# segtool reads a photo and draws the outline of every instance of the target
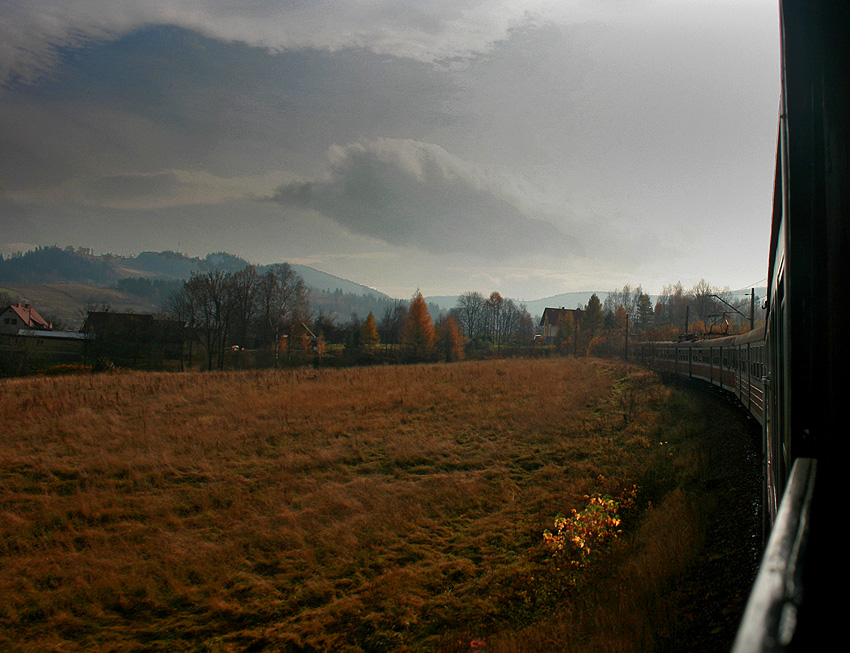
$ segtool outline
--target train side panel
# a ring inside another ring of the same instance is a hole
[[[764,328],[761,327],[745,334],[701,341],[639,343],[633,349],[635,358],[659,371],[674,373],[684,377],[702,380],[730,393],[743,405],[760,424],[764,425],[765,420],[764,359],[765,355]]]

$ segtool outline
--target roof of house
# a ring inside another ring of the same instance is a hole
[[[580,324],[583,314],[583,309],[567,309],[562,307],[560,308],[545,308],[540,323],[540,327],[546,324],[553,325],[558,325],[561,318],[568,314],[572,315],[575,324]]]
[[[16,314],[23,322],[23,326],[30,328],[34,328],[46,330],[50,329],[51,325],[29,304],[21,305],[21,302],[14,305],[9,305],[3,312],[10,310]]]

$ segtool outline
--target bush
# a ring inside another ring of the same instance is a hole
[[[569,517],[558,515],[554,521],[556,532],[544,531],[543,538],[545,544],[552,552],[553,557],[564,558],[573,566],[582,566],[592,554],[609,542],[614,540],[623,532],[620,528],[621,522],[620,509],[627,509],[633,505],[637,487],[633,486],[631,490],[624,491],[620,501],[608,495],[595,495],[589,498],[588,505],[580,512],[574,509]]]

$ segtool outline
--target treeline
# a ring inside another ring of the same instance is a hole
[[[456,318],[465,337],[472,342],[476,349],[493,347],[499,350],[504,346],[513,345],[525,346],[532,343],[535,333],[535,326],[532,318],[523,304],[516,304],[512,299],[505,299],[495,290],[487,299],[480,292],[468,292],[461,295],[458,299],[456,306],[449,311],[449,316]]]
[[[313,286],[310,296],[310,302],[313,312],[317,315],[321,315],[326,339],[330,342],[341,344],[353,328],[358,328],[367,315],[371,312],[376,319],[393,312],[399,303],[405,304],[405,309],[410,302],[373,294],[357,294],[337,289],[318,290]],[[441,310],[436,304],[426,303],[433,320],[438,320]],[[331,328],[329,322],[334,322]]]
[[[417,291],[409,303],[398,299],[392,307],[387,307],[378,322],[371,312],[358,327],[356,315],[349,325],[345,346],[346,358],[364,362],[428,362],[442,360],[447,362],[461,360],[465,357],[463,335],[456,319],[452,317],[439,317],[435,324],[421,292]]]
[[[323,313],[318,315],[315,325],[320,334],[335,333],[344,337],[343,361],[365,363],[376,362],[427,362],[441,360],[448,362],[465,358],[465,339],[456,318],[440,314],[435,322],[432,318],[432,305],[428,305],[418,290],[411,301],[394,300],[391,306],[386,306],[378,321],[371,311],[363,322],[355,313],[343,328],[338,328]]]
[[[169,317],[185,325],[189,344],[200,345],[206,369],[222,369],[227,366],[293,364],[318,360],[331,349],[341,364],[458,360],[473,352],[502,351],[505,347],[529,347],[534,341],[534,323],[526,308],[494,292],[487,298],[476,292],[464,293],[450,312],[440,312],[437,306],[428,304],[418,290],[411,301],[391,300],[368,296],[364,305],[382,309],[369,311],[364,319],[355,310],[345,322],[338,321],[338,313],[326,310],[328,302],[318,308],[312,305],[309,291],[302,278],[283,262],[262,273],[250,265],[234,273],[217,270],[194,274],[165,302],[164,310]],[[140,292],[149,288],[142,280],[125,281],[126,290]],[[337,296],[343,305],[349,305],[340,292],[324,294]],[[190,345],[187,355],[192,364],[193,349]]]
[[[690,289],[685,289],[681,283],[666,285],[654,303],[641,286],[633,287],[626,285],[621,289],[609,292],[603,304],[594,293],[586,305],[574,311],[562,311],[552,344],[560,353],[578,355],[615,356],[625,355],[626,337],[631,341],[665,341],[683,338],[698,338],[738,334],[750,330],[751,301],[735,297],[729,288],[717,288],[702,280]],[[754,304],[752,314],[753,327],[764,323],[764,310]]]
[[[111,265],[104,260],[81,255],[72,247],[62,249],[51,245],[4,257],[0,254],[0,281],[15,283],[68,283],[69,279],[76,283],[94,285],[104,285],[112,283],[118,276]]]
[[[276,356],[282,351],[289,357],[296,346],[306,349],[305,339],[309,338],[305,323],[309,317],[309,292],[303,281],[287,263],[272,265],[263,275],[250,265],[237,272],[214,270],[203,273],[194,273],[166,303],[165,310],[170,317],[186,325],[193,340],[197,340],[206,349],[207,369],[224,369],[226,351],[241,351],[247,348],[271,350]],[[191,365],[191,346],[189,352]]]
[[[642,336],[644,340],[668,340],[687,335],[697,337],[742,333],[750,329],[751,303],[749,299],[736,298],[730,289],[712,286],[703,279],[689,289],[684,288],[680,282],[666,285],[653,304],[640,286],[633,288],[628,285],[609,293],[603,307],[607,315],[623,324],[627,315],[632,332]],[[759,324],[765,316],[757,300],[752,307],[753,324]]]
[[[0,281],[19,283],[50,283],[106,286],[114,283],[130,269],[174,280],[185,280],[193,273],[203,274],[211,271],[236,272],[244,268],[249,263],[242,258],[223,252],[210,253],[203,258],[191,258],[183,254],[171,251],[157,252],[142,252],[135,256],[125,256],[108,253],[96,255],[88,248],[39,246],[31,250],[18,252],[4,256],[0,253]]]
[[[524,305],[519,305],[494,291],[487,299],[480,292],[467,292],[460,296],[455,307],[446,312],[431,304],[426,304],[420,293],[416,294],[411,302],[393,300],[385,306],[378,319],[371,311],[364,322],[355,313],[345,325],[337,325],[320,311],[314,325],[330,342],[344,343],[347,350],[362,352],[365,335],[364,329],[371,331],[373,323],[378,342],[386,348],[398,345],[403,360],[456,360],[467,355],[503,352],[508,347],[513,351],[533,344],[535,332],[534,322]],[[414,323],[422,325],[419,330],[420,336],[414,339],[418,344],[412,348],[410,338],[411,318]],[[430,327],[434,331],[433,338],[428,335]]]

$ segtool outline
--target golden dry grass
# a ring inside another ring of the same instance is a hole
[[[635,516],[626,526],[631,548],[610,553],[629,582],[650,573],[653,593],[686,563],[670,565],[681,535],[657,545],[648,528],[658,533],[661,508],[644,510],[650,501],[689,510],[674,488],[700,464],[687,435],[670,422],[670,393],[646,372],[594,360],[521,359],[439,365],[315,371],[276,371],[193,374],[134,373],[92,376],[14,379],[0,382],[0,559],[0,647],[23,650],[468,650],[471,639],[488,639],[491,650],[523,650],[523,642],[557,640],[560,648],[580,647],[611,626],[596,616],[574,618],[587,580],[555,570],[540,538],[556,514],[582,507],[585,494],[617,491],[638,482],[644,527]],[[640,647],[651,641],[659,624],[636,621],[622,637]],[[567,620],[585,629],[567,642]],[[586,578],[609,574],[591,567]],[[649,600],[638,590],[630,603]],[[654,545],[670,550],[647,554]]]

